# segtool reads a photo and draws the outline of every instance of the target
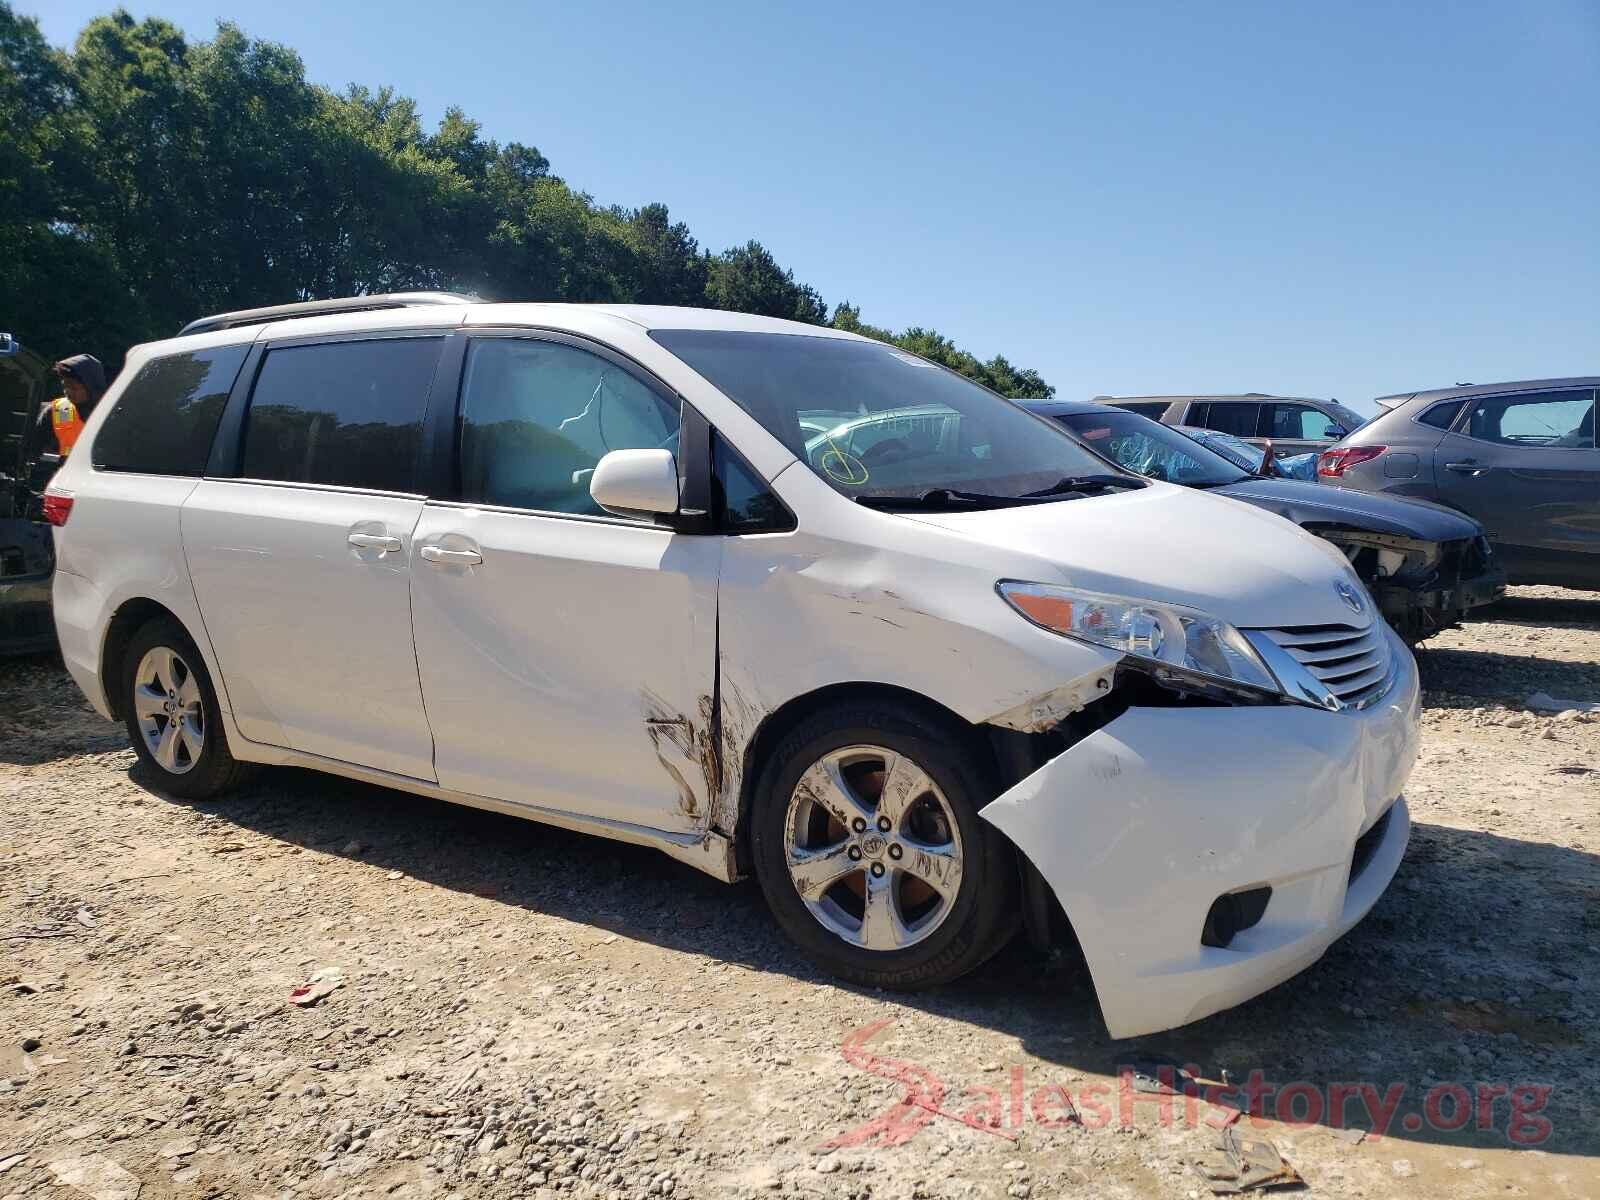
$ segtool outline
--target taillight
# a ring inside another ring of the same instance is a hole
[[[42,500],[43,513],[47,521],[54,526],[63,526],[67,523],[75,498],[69,493],[59,492],[47,490],[44,494]]]
[[[1377,446],[1363,446],[1341,447],[1322,452],[1317,458],[1317,475],[1324,477],[1342,477],[1349,468],[1374,459],[1386,451],[1387,446]]]

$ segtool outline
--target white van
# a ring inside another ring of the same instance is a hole
[[[66,664],[96,709],[123,721],[153,786],[181,797],[211,797],[235,785],[246,764],[293,764],[656,847],[726,881],[754,872],[782,928],[821,966],[855,983],[907,989],[955,979],[991,957],[1022,924],[1041,939],[1071,923],[1115,1037],[1173,1027],[1229,1006],[1299,972],[1368,911],[1396,872],[1410,829],[1401,791],[1415,757],[1419,705],[1416,669],[1337,550],[1267,512],[1124,473],[1051,423],[922,358],[845,332],[722,312],[650,307],[486,304],[433,293],[317,303],[206,318],[172,340],[136,348],[49,493],[59,553],[53,604]]]

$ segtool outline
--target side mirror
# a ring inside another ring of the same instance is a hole
[[[591,497],[603,509],[619,515],[661,515],[677,513],[679,506],[679,482],[676,462],[671,451],[663,449],[629,449],[610,452],[600,459],[593,471],[589,486]]]
[[[1336,423],[1328,425],[1324,430],[1322,436],[1327,439],[1336,441],[1348,435],[1348,430]]]

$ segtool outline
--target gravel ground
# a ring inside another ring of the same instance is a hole
[[[1600,717],[1525,712],[1529,694],[1600,699],[1600,596],[1521,587],[1486,619],[1439,637],[1420,654],[1426,688],[1425,747],[1409,793],[1417,828],[1397,882],[1371,916],[1305,975],[1238,1009],[1131,1046],[1107,1040],[1079,965],[1013,945],[975,980],[912,998],[839,986],[810,970],[778,935],[752,883],[728,888],[653,853],[308,773],[267,771],[240,797],[211,805],[174,802],[148,790],[121,732],[92,714],[55,660],[0,664],[0,1195],[195,1196],[751,1197],[780,1193],[853,1200],[894,1198],[1208,1195],[1198,1172],[1230,1110],[1206,1100],[1170,1102],[1119,1087],[1119,1065],[1160,1053],[1260,1097],[1234,1129],[1271,1140],[1316,1194],[1339,1196],[1600,1196],[1597,1050],[1600,971]],[[338,986],[312,1007],[288,1004],[291,989],[309,982]]]

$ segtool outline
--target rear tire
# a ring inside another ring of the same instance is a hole
[[[1016,859],[1004,835],[979,818],[977,810],[997,794],[996,773],[980,740],[967,728],[898,703],[825,711],[803,722],[780,743],[760,774],[751,814],[751,849],[755,873],[778,923],[812,961],[831,974],[860,985],[906,990],[937,986],[972,971],[1002,948],[1016,931]]]
[[[130,740],[142,764],[155,775],[158,789],[185,799],[200,800],[215,798],[235,788],[249,774],[250,767],[235,760],[228,749],[215,690],[201,655],[185,631],[171,618],[154,618],[139,629],[129,642],[122,665],[120,702]]]

